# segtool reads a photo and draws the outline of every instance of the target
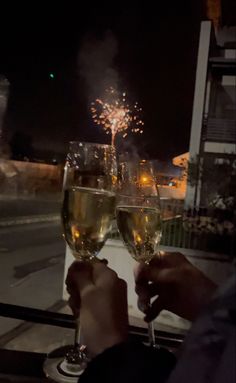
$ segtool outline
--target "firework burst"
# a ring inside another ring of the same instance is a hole
[[[120,97],[116,90],[110,87],[106,92],[106,96],[104,100],[100,99],[96,99],[91,105],[92,118],[96,124],[102,126],[106,133],[111,135],[111,144],[114,145],[116,136],[119,133],[121,133],[123,138],[127,136],[129,127],[132,132],[142,134],[143,132],[142,128],[144,124],[142,120],[139,116],[142,110],[139,106],[137,102],[131,107],[126,100],[126,93],[123,93]]]

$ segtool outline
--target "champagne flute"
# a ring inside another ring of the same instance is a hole
[[[142,262],[149,264],[150,260],[155,257],[161,239],[162,231],[162,222],[161,215],[160,200],[158,191],[150,162],[143,160],[142,161],[126,162],[120,163],[119,168],[119,177],[117,198],[116,215],[118,228],[124,243],[132,257],[138,262]],[[156,347],[154,328],[152,321],[148,326],[149,342],[151,346]]]
[[[115,214],[115,188],[117,176],[116,160],[114,146],[79,142],[71,142],[67,156],[64,175],[63,186],[63,191],[64,197],[61,214],[64,237],[66,242],[75,258],[79,261],[84,261],[93,262],[97,255],[104,245],[112,226],[112,221]],[[88,360],[85,350],[85,346],[80,344],[80,331],[78,325],[75,332],[75,340],[74,345],[54,351],[50,354],[44,365],[44,370],[47,376],[57,382],[77,382],[85,367]]]

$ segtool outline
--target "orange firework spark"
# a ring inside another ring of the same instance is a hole
[[[138,107],[137,101],[132,109],[127,103],[126,100],[126,93],[123,93],[121,98],[118,96],[118,92],[114,88],[110,88],[106,91],[107,95],[106,100],[96,99],[91,105],[92,118],[96,124],[101,125],[107,134],[111,134],[111,144],[114,145],[116,135],[121,132],[124,139],[128,133],[127,131],[130,127],[132,132],[142,134],[143,132],[142,128],[144,125],[143,121],[138,116],[142,109]]]

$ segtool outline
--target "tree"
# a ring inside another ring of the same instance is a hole
[[[226,208],[236,208],[236,156],[232,154],[228,156],[222,156],[222,158],[210,157],[196,157],[195,159],[191,159],[188,164],[188,183],[193,187],[201,184],[201,204],[207,207],[210,206],[214,207],[214,201],[221,198]],[[230,206],[226,206],[230,201]]]
[[[199,208],[186,211],[183,219],[185,230],[191,232],[192,237],[199,243],[205,243],[205,248],[211,251],[221,252],[226,254],[235,255],[235,248],[236,244],[235,240],[236,228],[236,158],[235,154],[218,156],[208,155],[190,160],[188,164],[188,182],[192,187],[200,185],[201,195]]]

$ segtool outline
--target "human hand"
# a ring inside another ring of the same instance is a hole
[[[210,280],[198,269],[189,262],[182,253],[168,252],[161,251],[158,255],[150,261],[149,265],[139,264],[135,271],[136,292],[138,295],[138,307],[147,314],[144,319],[148,322],[153,320],[164,309],[168,310],[188,320],[194,320],[204,306],[208,304],[217,286]],[[151,305],[149,305],[150,299],[156,296],[158,296]]]
[[[75,315],[80,314],[80,323],[82,336],[85,343],[91,356],[95,356],[110,347],[126,340],[128,335],[128,316],[127,293],[127,286],[125,281],[119,278],[115,272],[107,267],[104,263],[100,262],[88,263],[75,261],[69,268],[66,280],[67,289],[70,295],[69,303]]]

